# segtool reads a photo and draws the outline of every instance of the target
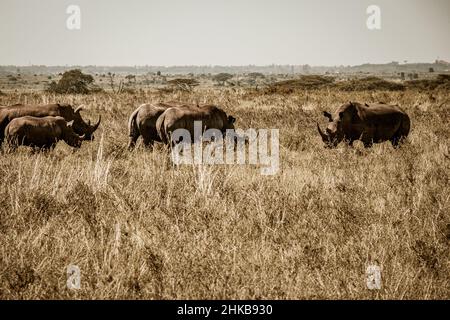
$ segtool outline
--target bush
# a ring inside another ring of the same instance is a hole
[[[212,78],[219,83],[219,84],[224,85],[226,81],[231,80],[229,79],[233,78],[233,75],[226,73],[219,73]]]
[[[78,69],[76,69],[67,71],[62,74],[62,78],[57,82],[53,81],[48,85],[47,90],[48,92],[60,94],[89,94],[89,93],[101,91],[101,89],[94,85],[94,78],[90,75],[84,74]]]
[[[437,80],[440,81],[450,81],[450,74],[440,74],[437,76]]]
[[[366,78],[350,80],[335,84],[340,90],[347,91],[364,91],[368,90],[371,91],[377,90],[398,91],[405,90],[405,86],[401,83],[397,83],[381,79],[382,78],[375,77],[367,77]]]
[[[259,72],[252,72],[247,75],[250,78],[257,79],[255,78],[260,78],[264,79],[265,78],[264,74],[263,74]]]
[[[412,89],[429,90],[439,89],[446,90],[450,90],[450,75],[448,74],[440,74],[434,79],[427,79],[415,80],[407,81],[406,83],[407,87]]]
[[[299,78],[291,80],[287,80],[276,82],[269,86],[268,91],[269,93],[273,93],[277,92],[282,93],[288,93],[292,92],[297,89],[319,89],[331,84],[334,82],[334,78],[325,76],[315,75],[304,75]]]
[[[199,82],[195,79],[189,79],[178,78],[171,80],[167,81],[168,84],[175,89],[176,88],[177,88],[184,91],[191,91],[193,88],[194,87],[199,85]]]

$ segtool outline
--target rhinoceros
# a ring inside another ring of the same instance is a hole
[[[63,140],[69,145],[76,148],[81,147],[82,142],[85,138],[85,136],[80,136],[74,132],[73,127],[74,121],[66,122],[64,118],[59,116],[55,117],[51,116],[41,117],[23,116],[25,117],[16,118],[9,122],[9,123],[5,129],[6,140],[12,149],[14,149],[20,145],[30,146],[35,148],[46,149],[52,149],[58,141]]]
[[[170,108],[163,112],[157,121],[156,126],[161,141],[166,144],[173,143],[171,140],[171,136],[174,131],[178,129],[184,129],[188,131],[193,138],[194,136],[194,121],[202,121],[202,130],[213,129],[218,129],[225,135],[227,129],[234,129],[234,123],[236,119],[232,116],[228,116],[225,112],[216,106],[212,105],[201,106],[186,108],[182,108],[176,107]]]
[[[73,120],[73,130],[79,135],[83,135],[85,140],[93,140],[93,134],[99,126],[101,121],[101,115],[95,125],[91,125],[89,120],[87,124],[82,118],[80,113],[83,108],[80,106],[74,110],[72,106],[63,104],[26,105],[16,104],[17,105],[8,106],[4,108],[0,108],[0,145],[3,141],[4,137],[4,131],[9,122],[16,118],[27,116],[39,117],[54,116],[59,116],[64,118],[68,122]]]
[[[157,131],[156,124],[157,120],[163,112],[170,108],[196,108],[196,105],[171,101],[170,102],[150,104],[141,104],[131,115],[128,122],[129,136],[129,142],[128,147],[130,151],[134,148],[139,137],[142,136],[144,145],[148,147],[152,146],[154,142],[162,142]]]
[[[326,147],[336,147],[341,141],[346,140],[351,146],[356,139],[362,141],[365,147],[370,147],[374,144],[390,140],[394,147],[398,147],[401,142],[408,136],[410,129],[410,118],[401,108],[395,105],[389,105],[381,103],[375,104],[363,104],[355,102],[349,102],[339,107],[333,115],[325,111],[323,114],[329,121],[325,134],[321,129],[317,122],[317,127],[319,132]]]

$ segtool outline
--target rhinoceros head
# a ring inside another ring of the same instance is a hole
[[[101,120],[101,116],[99,116],[99,118],[96,124],[95,125],[91,125],[90,120],[86,123],[81,116],[80,112],[82,109],[81,105],[80,107],[76,108],[73,115],[73,123],[72,127],[75,132],[76,133],[80,135],[84,136],[84,140],[93,140],[94,137],[93,134],[98,128],[100,124]]]
[[[235,127],[234,124],[236,120],[237,119],[230,115],[227,118],[227,123],[225,125],[225,129],[233,129],[234,131]]]
[[[347,115],[352,103],[350,102],[345,104],[338,109],[334,115],[333,115],[328,112],[324,111],[323,114],[329,121],[325,134],[321,129],[317,122],[317,127],[319,132],[326,147],[332,148],[337,146],[345,137],[344,128],[346,122],[350,121]]]
[[[73,120],[69,122],[68,122],[66,127],[64,128],[63,133],[63,137],[65,142],[69,145],[76,148],[80,148],[83,140],[85,140],[85,135],[79,136],[73,129],[74,122]]]

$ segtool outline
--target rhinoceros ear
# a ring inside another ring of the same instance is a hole
[[[339,118],[342,119],[344,115],[344,112],[339,112]]]
[[[228,116],[228,121],[231,125],[232,124],[237,120],[232,116]]]
[[[325,111],[324,110],[323,115],[327,118],[328,118],[330,122],[334,121],[332,120],[332,116],[329,112]]]
[[[74,121],[74,120],[67,122],[67,127],[72,128]]]

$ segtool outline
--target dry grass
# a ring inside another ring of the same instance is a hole
[[[51,153],[33,153],[24,147],[15,153],[3,152],[0,156],[0,299],[86,299],[164,299],[185,298],[312,299],[316,298],[381,299],[450,299],[450,189],[449,119],[450,107],[448,91],[430,94],[413,91],[391,92],[386,91],[345,93],[334,90],[321,90],[310,93],[300,92],[290,95],[255,95],[251,97],[242,90],[198,89],[190,93],[142,93],[113,96],[102,94],[86,96],[51,96],[39,93],[13,93],[0,98],[0,105],[22,102],[66,102],[87,105],[85,116],[94,119],[101,112],[103,122],[94,142],[83,144],[81,150],[74,152],[63,142]],[[127,120],[134,107],[142,102],[177,100],[194,102],[215,102],[237,117],[237,127],[280,128],[281,169],[276,176],[262,176],[258,168],[250,166],[184,167],[174,168],[164,150],[158,147],[153,152],[139,148],[130,154],[127,150]],[[342,146],[334,150],[324,149],[315,127],[315,120],[324,121],[319,112],[331,109],[348,101],[399,103],[412,117],[412,129],[408,144],[395,151],[388,142],[366,150],[359,143],[354,149]],[[369,264],[378,264],[382,269],[382,289],[373,291],[367,290],[365,270]],[[66,266],[76,264],[81,268],[81,290],[66,289]]]
[[[292,93],[296,90],[316,89],[320,89],[328,86],[329,87],[333,86],[334,79],[333,77],[316,75],[303,75],[296,79],[285,80],[276,82],[268,86],[266,90],[267,93],[272,93],[287,94]]]
[[[395,91],[400,91],[405,89],[405,86],[401,83],[385,80],[381,78],[372,76],[363,78],[344,81],[337,83],[337,89],[344,91],[372,91],[376,90]],[[424,80],[422,81],[426,82],[429,80]]]
[[[436,78],[432,79],[424,79],[418,80],[406,81],[406,85],[410,88],[412,89],[427,90],[427,91],[439,89],[437,90],[443,90],[450,91],[450,75],[448,74],[439,74]]]

